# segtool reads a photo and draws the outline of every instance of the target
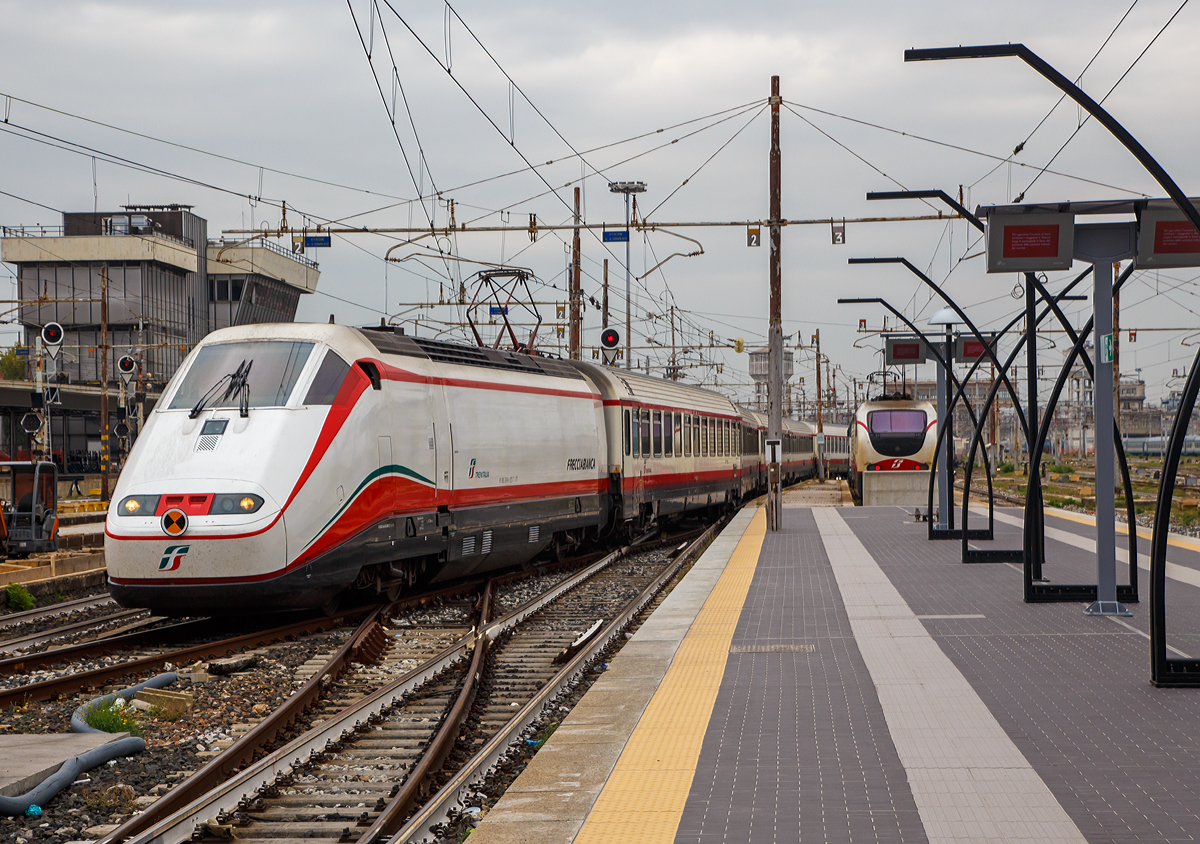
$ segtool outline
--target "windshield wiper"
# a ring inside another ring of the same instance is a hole
[[[226,387],[225,391],[220,400],[226,402],[235,395],[239,395],[239,409],[241,418],[248,417],[249,401],[249,388],[248,377],[253,363],[252,359],[242,361],[235,371],[222,376],[199,400],[189,413],[189,418],[193,419],[200,415],[208,403],[222,387]]]

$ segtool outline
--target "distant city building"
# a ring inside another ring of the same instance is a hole
[[[139,385],[150,394],[164,386],[193,347],[212,330],[233,325],[294,321],[300,296],[315,291],[320,272],[316,263],[267,241],[263,236],[235,242],[209,241],[207,221],[192,212],[192,205],[167,205],[127,205],[114,212],[64,213],[61,226],[21,226],[0,228],[0,260],[15,265],[24,346],[29,350],[28,377],[33,380],[36,343],[43,326],[55,321],[64,327],[64,341],[56,364],[57,381],[63,385],[62,405],[51,408],[50,438],[55,452],[86,454],[99,452],[99,390],[72,385],[100,385],[101,344],[107,339],[109,350],[104,382],[117,384],[117,359],[129,353],[140,359]],[[14,419],[41,401],[26,388],[0,388],[0,450],[15,456],[28,446]],[[107,300],[107,338],[102,331],[102,298]],[[110,404],[111,416],[120,418],[116,396]]]
[[[64,213],[62,227],[5,227],[0,242],[0,260],[17,265],[21,323],[25,329],[25,346],[32,346],[43,324],[58,321],[65,329],[64,350],[58,369],[70,383],[99,383],[102,277],[107,277],[108,339],[110,347],[107,381],[116,381],[115,359],[124,351],[141,348],[142,374],[158,386],[166,383],[192,347],[212,330],[232,325],[294,321],[300,294],[314,292],[319,274],[316,263],[261,239],[239,242],[208,241],[206,221],[185,205],[127,205],[118,212]]]
[[[749,373],[755,384],[755,398],[754,405],[756,410],[767,411],[767,401],[769,373],[769,349],[764,347],[751,350],[748,355],[749,361]],[[782,358],[783,362],[783,381],[785,385],[793,376],[794,372],[793,352],[784,349]]]

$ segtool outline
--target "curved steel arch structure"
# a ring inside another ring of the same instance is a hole
[[[1155,514],[1150,557],[1151,679],[1156,686],[1200,686],[1200,660],[1168,658],[1166,647],[1165,606],[1165,580],[1166,552],[1175,482],[1190,417],[1200,390],[1200,350],[1198,350],[1187,378],[1173,424],[1164,459]],[[1002,57],[1018,57],[1068,95],[1114,135],[1166,191],[1179,209],[1200,234],[1200,213],[1169,175],[1137,140],[1099,104],[1068,79],[1022,44],[997,45],[905,51],[904,61]]]

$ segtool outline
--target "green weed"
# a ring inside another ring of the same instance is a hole
[[[9,609],[15,612],[27,611],[34,608],[37,603],[36,599],[24,586],[19,583],[14,582],[8,584],[5,590],[6,603]]]
[[[94,709],[88,712],[86,718],[86,723],[93,728],[110,733],[128,732],[133,737],[143,737],[144,733],[131,708],[127,706],[118,707],[111,705]]]

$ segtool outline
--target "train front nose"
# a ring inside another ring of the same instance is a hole
[[[286,590],[280,581],[287,578],[287,546],[284,514],[262,489],[222,493],[158,493],[136,492],[123,496],[107,516],[105,550],[111,595],[123,606],[148,607],[173,615],[217,614],[272,606]]]

